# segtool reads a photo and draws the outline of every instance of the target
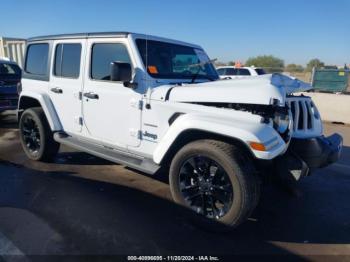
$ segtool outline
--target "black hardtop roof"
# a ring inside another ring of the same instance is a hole
[[[86,38],[105,37],[127,37],[132,32],[92,32],[88,33],[81,33],[65,34],[51,35],[34,37],[30,38],[27,40],[28,42],[37,41],[51,40],[64,39],[75,39]]]

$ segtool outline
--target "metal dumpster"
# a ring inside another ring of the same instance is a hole
[[[346,92],[349,82],[349,70],[339,69],[315,69],[313,70],[312,79],[312,85],[315,91],[319,91],[336,93],[341,92]]]

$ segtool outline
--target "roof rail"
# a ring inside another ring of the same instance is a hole
[[[123,38],[127,37],[130,33],[131,32],[93,32],[89,33],[82,33],[66,34],[52,35],[33,37],[28,39],[29,42],[36,41],[50,40],[65,39],[78,39],[83,38],[108,37],[119,37]]]

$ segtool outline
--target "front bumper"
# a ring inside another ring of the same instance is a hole
[[[343,142],[343,138],[338,134],[334,134],[328,138],[323,136],[314,138],[306,139],[292,139],[290,145],[289,150],[299,157],[307,164],[309,168],[320,168],[325,167],[339,160],[341,154]]]

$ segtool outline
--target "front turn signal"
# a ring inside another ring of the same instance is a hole
[[[250,146],[253,150],[260,151],[266,151],[266,148],[264,144],[255,142],[250,142]]]

